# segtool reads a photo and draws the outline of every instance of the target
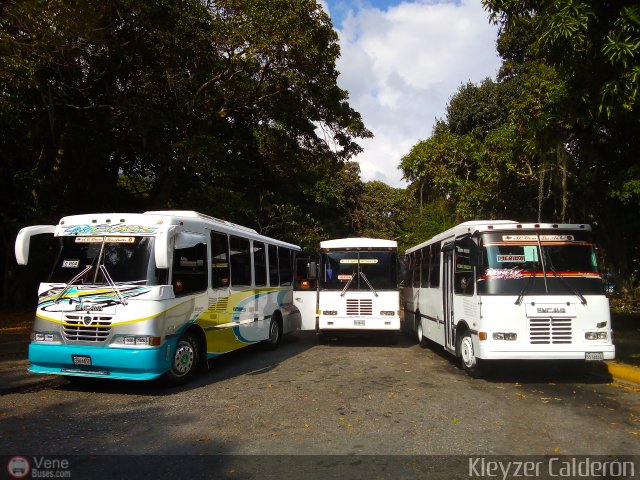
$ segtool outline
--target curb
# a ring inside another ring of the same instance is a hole
[[[619,363],[614,361],[605,362],[609,375],[615,379],[628,382],[635,383],[640,385],[640,367],[635,366],[626,364]]]

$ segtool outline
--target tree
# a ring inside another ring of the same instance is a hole
[[[375,238],[396,239],[402,235],[402,225],[406,220],[410,207],[408,201],[412,198],[407,196],[405,189],[393,188],[380,181],[365,182],[363,191],[359,201],[351,215],[354,233],[356,236]]]
[[[502,0],[484,0],[485,6],[501,30],[500,39],[507,39],[500,54],[506,59],[519,58],[523,66],[535,61],[554,69],[566,87],[566,103],[559,113],[568,139],[565,143],[569,161],[575,165],[574,172],[580,196],[568,202],[576,210],[582,208],[584,215],[596,225],[596,233],[605,253],[605,258],[621,285],[629,287],[630,266],[638,257],[637,249],[640,227],[635,212],[640,205],[640,185],[637,152],[640,148],[640,104],[638,95],[640,84],[640,7],[636,1],[598,2],[591,0],[572,0],[561,2]],[[525,43],[513,41],[518,32],[527,32]]]
[[[13,239],[20,225],[56,221],[62,214],[92,211],[186,208],[250,225],[291,241],[293,229],[314,217],[316,234],[342,228],[332,215],[336,205],[306,200],[310,191],[348,170],[347,160],[360,150],[354,138],[371,136],[358,113],[349,106],[347,92],[338,87],[335,62],[339,54],[338,38],[327,15],[314,0],[152,0],[49,0],[12,0],[0,4],[0,153],[2,159],[4,213],[2,218],[3,271],[8,276]],[[346,186],[333,192],[336,196],[350,194]],[[351,200],[339,198],[345,209]]]

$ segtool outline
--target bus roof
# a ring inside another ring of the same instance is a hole
[[[590,224],[569,224],[547,223],[522,223],[511,220],[476,220],[462,223],[443,232],[421,243],[406,250],[406,254],[410,253],[432,243],[466,234],[470,234],[497,231],[516,231],[525,230],[529,231],[542,230],[576,230],[591,231]]]
[[[59,222],[56,229],[56,236],[81,235],[146,235],[153,236],[163,227],[174,225],[184,226],[185,230],[196,228],[203,228],[248,238],[298,250],[300,250],[299,246],[261,235],[256,230],[193,211],[149,211],[142,213],[96,213],[65,216]]]
[[[397,242],[393,240],[359,237],[335,239],[320,242],[320,248],[323,249],[362,248],[397,248]]]

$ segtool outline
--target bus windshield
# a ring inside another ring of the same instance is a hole
[[[116,284],[159,285],[158,271],[155,267],[154,248],[154,237],[116,236],[106,237],[90,236],[61,237],[61,248],[50,278],[51,283],[66,283],[91,265],[91,268],[75,282],[80,284],[107,285],[109,280],[104,277],[102,265]]]
[[[513,236],[503,235],[508,241],[494,241],[486,239],[484,244],[482,265],[478,271],[478,291],[482,294],[517,294],[524,289],[527,294],[566,294],[571,289],[583,293],[602,293],[602,285],[593,245],[586,241],[577,241],[570,235],[560,236],[552,241],[545,240],[545,235],[540,235],[540,243],[536,235],[525,235]]]
[[[397,257],[396,251],[333,251],[321,253],[320,288],[327,290],[342,290],[350,282],[348,290],[385,290],[395,289],[397,285],[396,269]]]

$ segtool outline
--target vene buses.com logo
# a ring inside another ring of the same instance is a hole
[[[13,478],[19,479],[27,477],[30,472],[31,468],[28,459],[24,457],[20,456],[14,456],[8,461],[7,468],[9,475]]]

